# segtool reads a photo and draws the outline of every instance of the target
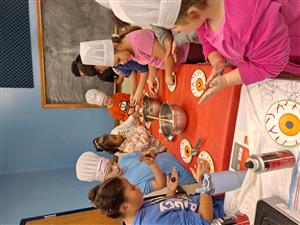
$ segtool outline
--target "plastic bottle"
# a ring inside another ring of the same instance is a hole
[[[246,160],[245,165],[245,167],[254,171],[258,173],[281,169],[286,168],[290,168],[294,165],[296,160],[295,157],[292,152],[291,152],[287,150],[282,150],[284,151],[279,151],[254,155],[250,155],[250,157]]]

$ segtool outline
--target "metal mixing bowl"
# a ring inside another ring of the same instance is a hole
[[[187,116],[184,110],[178,106],[176,105],[171,105],[168,103],[163,103],[160,109],[159,115],[160,121],[159,120],[161,133],[170,141],[174,138],[174,136],[179,134],[183,132],[187,125]]]
[[[146,117],[148,116],[159,117],[160,107],[161,107],[161,103],[159,99],[152,98],[146,95],[143,98],[143,103],[142,107],[143,109],[143,113],[144,121],[148,122],[152,120],[154,120],[153,119]]]

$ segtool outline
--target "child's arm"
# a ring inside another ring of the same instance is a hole
[[[119,76],[116,80],[115,78],[115,83],[117,84],[121,84],[123,81],[125,77],[125,75],[118,70],[116,69],[114,69],[114,72]]]
[[[159,43],[165,50],[165,55],[164,59],[166,59],[171,52],[172,49],[173,35],[171,31],[171,30],[163,28],[158,26],[150,25],[155,34],[156,37],[159,42]]]
[[[155,91],[153,90],[155,89],[154,85],[155,79],[157,72],[157,68],[154,67],[149,65],[148,68],[149,70],[148,79],[147,81],[150,92],[154,95],[156,95]]]
[[[178,174],[174,165],[171,176],[167,176],[167,188],[168,190],[166,196],[174,196],[176,194],[176,190],[178,185]]]
[[[111,132],[111,134],[116,134],[114,135],[120,134],[130,129],[130,127],[134,127],[137,119],[133,116],[135,115],[130,115],[127,120],[122,123],[118,126],[114,128]]]
[[[211,195],[207,195],[203,193],[200,193],[200,205],[198,211],[198,212],[202,218],[209,222],[212,222],[213,218],[213,204]]]
[[[130,96],[131,100],[130,98],[131,102],[137,89],[137,79],[136,72],[134,71],[132,71],[130,75],[130,83],[131,89]]]
[[[198,211],[199,215],[209,222],[211,222],[213,219],[213,204],[211,195],[207,195],[202,193],[200,193],[200,205]],[[208,165],[207,161],[202,160],[198,160],[197,166],[196,170],[192,168],[191,169],[192,174],[197,182],[201,185],[202,183],[202,175],[208,172]]]
[[[134,97],[132,100],[132,102],[134,105],[139,104],[140,101],[143,95],[144,86],[145,86],[148,76],[148,72],[144,72],[146,73],[140,73],[140,77],[138,85],[135,92]]]
[[[124,77],[126,76],[119,76],[119,77],[115,79],[115,83],[118,84],[122,84],[123,80],[124,82]]]
[[[174,81],[174,79],[172,73],[174,69],[174,59],[172,55],[170,53],[168,57],[165,57],[165,50],[159,43],[157,39],[155,39],[153,45],[152,56],[160,58],[163,60],[164,60],[165,66],[165,80],[166,84],[171,85],[173,85]]]
[[[155,160],[155,155],[141,155],[139,160],[147,164],[151,170],[154,176],[154,180],[151,181],[151,186],[152,184],[153,191],[162,189],[163,188],[166,186],[166,181],[165,177],[160,168],[156,163]]]

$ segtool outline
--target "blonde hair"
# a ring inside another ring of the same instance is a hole
[[[207,0],[182,0],[181,5],[181,6],[176,23],[177,24],[181,23],[185,23],[186,15],[187,17],[187,12],[189,8],[195,5],[196,6],[201,9],[203,9],[207,7]]]

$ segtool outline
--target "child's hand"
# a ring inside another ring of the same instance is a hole
[[[173,41],[172,46],[172,52],[171,52],[173,56],[175,64],[177,61],[179,52],[178,49],[177,45],[175,41]]]
[[[155,77],[156,79],[156,74],[149,74],[147,81],[148,88],[151,94],[155,96],[157,95],[156,91],[155,90],[157,89],[157,85],[158,85],[156,82]]]
[[[208,167],[209,169],[209,165],[207,161],[206,160],[198,159],[196,171],[195,169],[191,167],[190,169],[191,171],[193,176],[197,182],[201,184],[202,182],[202,177],[204,174],[209,172]]]
[[[140,115],[140,112],[139,111],[135,109],[135,110],[132,114],[132,115],[135,120],[139,119]]]
[[[132,115],[135,111],[135,108],[130,105],[128,111],[128,115]]]
[[[155,85],[157,85],[155,80],[149,79],[147,80],[148,88],[149,90],[152,95],[156,96],[157,94],[155,91],[157,86]]]
[[[175,167],[174,165],[171,176],[167,176],[167,183],[168,193],[173,195],[177,192],[176,191],[178,184],[178,174]]]
[[[148,154],[142,154],[140,157],[140,161],[146,164],[150,167],[154,165],[155,165],[156,161],[155,163],[155,157],[156,157],[155,153],[151,152]]]
[[[210,97],[222,89],[227,86],[227,83],[224,75],[219,75],[221,76],[216,76],[210,83],[207,87],[206,85],[206,89],[204,93],[201,97],[198,103],[198,104],[202,103]]]
[[[165,82],[166,84],[171,86],[174,85],[175,81],[174,75],[172,74],[165,74]]]
[[[135,105],[139,104],[140,101],[143,95],[142,91],[137,90],[134,95],[131,95],[130,98],[130,103],[135,106]]]

